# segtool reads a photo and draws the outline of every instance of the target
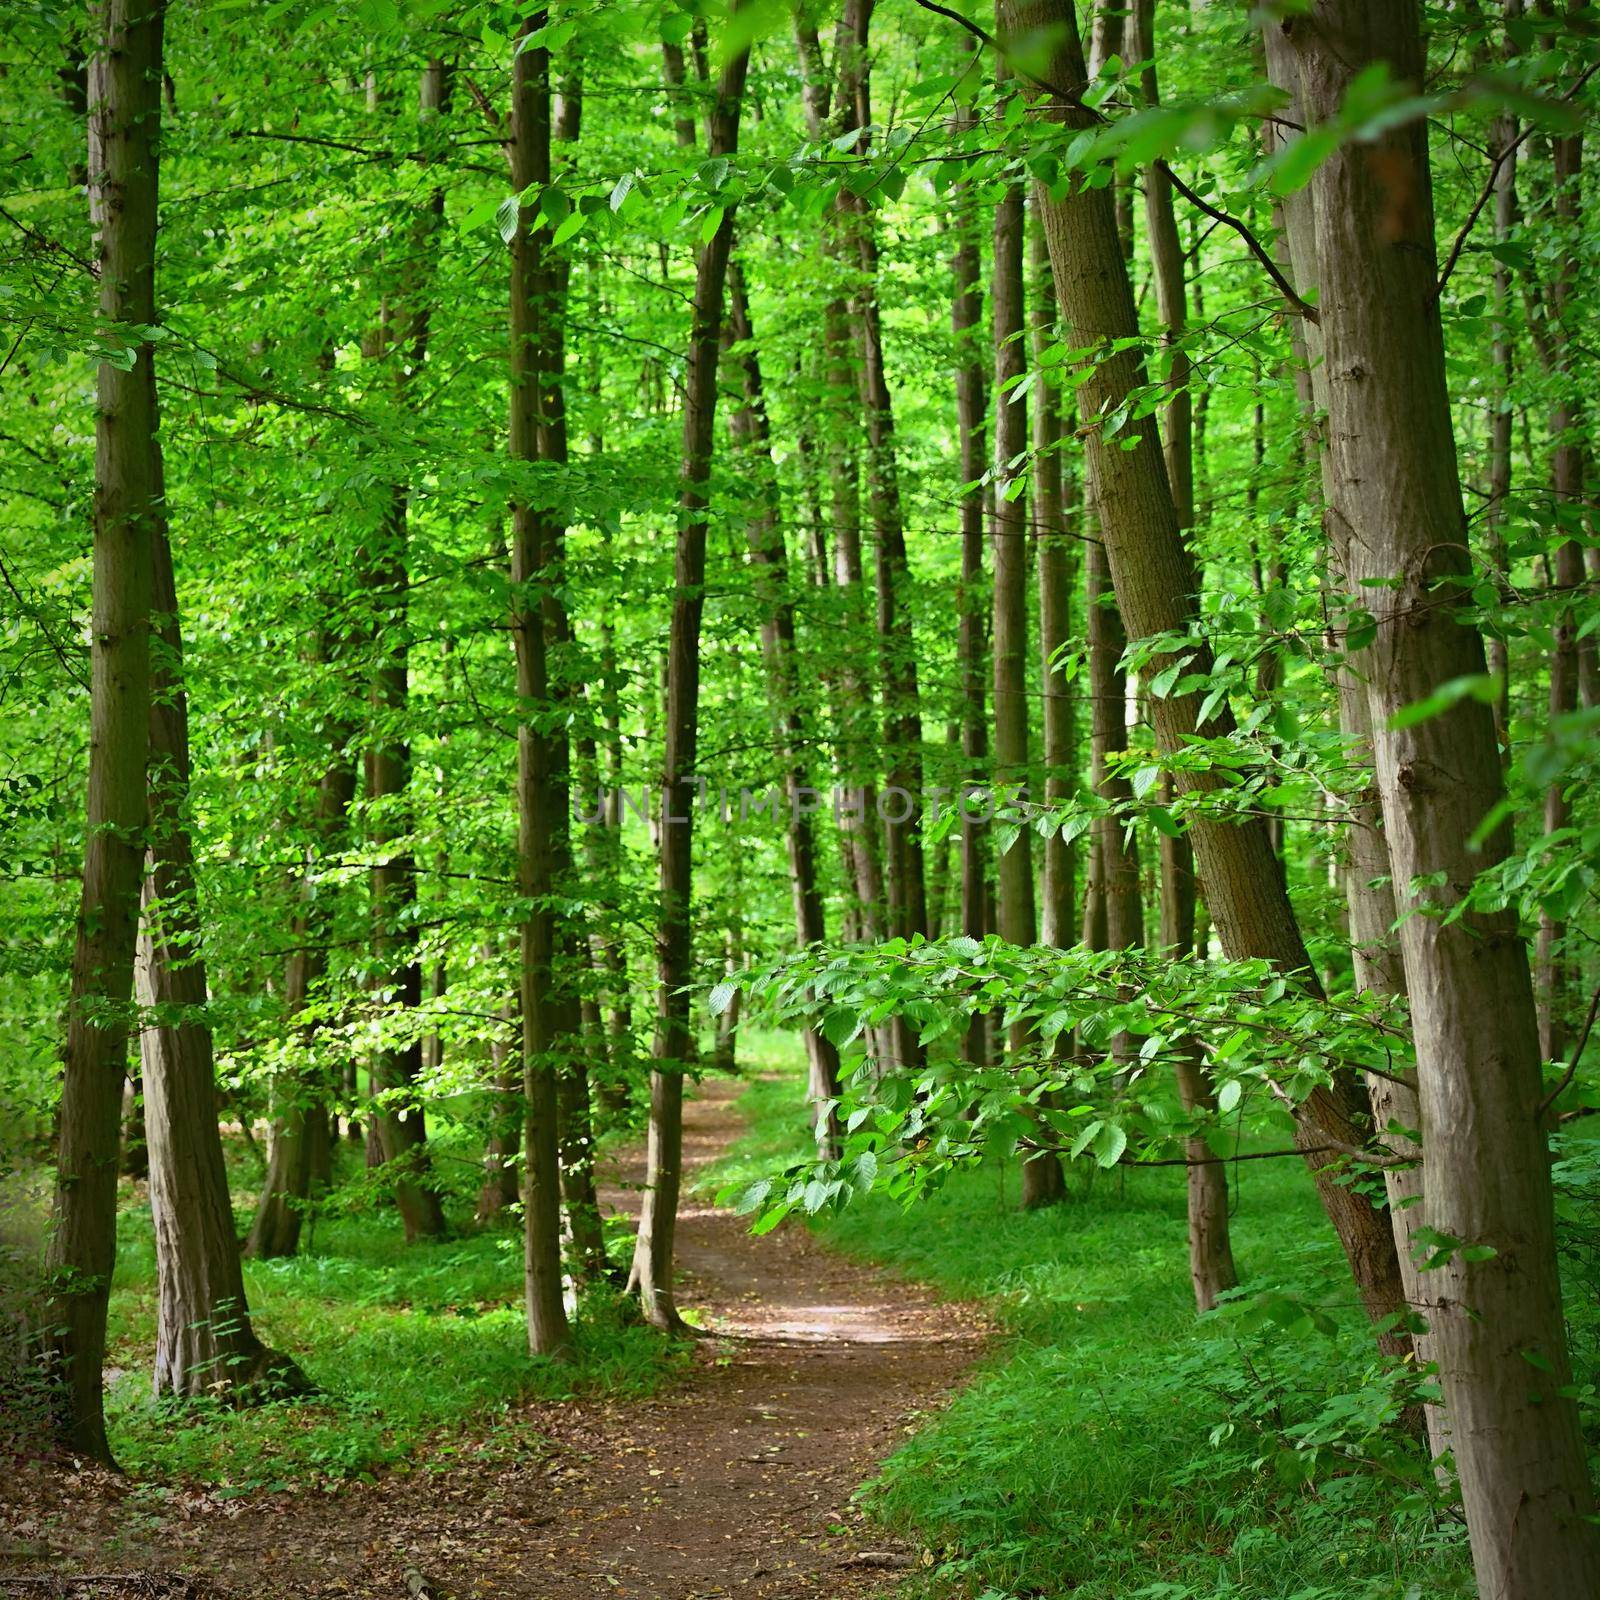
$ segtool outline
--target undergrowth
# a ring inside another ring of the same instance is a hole
[[[156,1312],[154,1245],[148,1205],[129,1202],[121,1212],[108,1353],[108,1426],[118,1463],[136,1479],[204,1484],[221,1496],[340,1483],[388,1471],[443,1470],[466,1458],[499,1457],[539,1446],[523,1402],[581,1394],[642,1395],[664,1384],[688,1357],[682,1348],[641,1324],[614,1290],[595,1290],[581,1303],[575,1323],[576,1353],[561,1363],[529,1356],[522,1301],[522,1247],[516,1218],[483,1227],[471,1222],[473,1169],[446,1203],[455,1232],[451,1238],[406,1245],[393,1207],[333,1208],[305,1230],[300,1253],[289,1259],[245,1262],[246,1290],[258,1335],[298,1361],[318,1391],[308,1399],[235,1409],[205,1401],[159,1402],[149,1392]],[[239,1232],[246,1230],[259,1172],[246,1151],[229,1149]]]
[[[1195,1318],[1188,1281],[1182,1170],[1071,1171],[1072,1198],[1047,1212],[1019,1212],[1015,1164],[967,1169],[909,1212],[876,1195],[813,1223],[834,1246],[985,1306],[1004,1331],[970,1383],[889,1460],[861,1498],[882,1524],[920,1543],[932,1561],[912,1581],[913,1593],[993,1599],[1070,1594],[1077,1600],[1452,1600],[1472,1593],[1463,1536],[1415,1451],[1392,1424],[1402,1398],[1344,1289],[1344,1267],[1301,1168],[1285,1161],[1239,1165],[1233,1243],[1248,1290],[1212,1317]],[[799,1088],[788,1074],[753,1083],[741,1101],[750,1131],[703,1185],[725,1187],[806,1157],[806,1127],[796,1111]]]

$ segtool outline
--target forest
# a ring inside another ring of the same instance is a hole
[[[0,18],[0,1087],[0,1594],[46,1600],[563,1597],[982,1600],[1600,1600],[1600,460],[1599,207],[1588,121],[1600,100],[1600,7],[1590,0],[8,0]]]

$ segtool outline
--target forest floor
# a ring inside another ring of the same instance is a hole
[[[109,1475],[14,1472],[0,1490],[0,1575],[0,1595],[53,1596],[312,1597],[442,1596],[560,1600],[609,1596],[678,1600],[725,1596],[793,1600],[890,1594],[921,1557],[872,1526],[852,1503],[853,1491],[956,1386],[977,1355],[987,1327],[977,1310],[825,1249],[797,1224],[755,1239],[744,1221],[689,1192],[679,1218],[680,1303],[697,1312],[707,1331],[681,1381],[651,1399],[530,1402],[520,1416],[535,1444],[506,1458],[493,1451],[442,1470],[384,1474],[374,1483],[227,1497],[202,1489],[151,1499]],[[734,1104],[747,1085],[716,1079],[686,1105],[685,1139],[688,1174],[722,1156],[744,1129]],[[617,1161],[605,1199],[616,1210],[636,1210],[643,1156],[630,1150]],[[70,1581],[73,1574],[137,1574],[123,1584]]]

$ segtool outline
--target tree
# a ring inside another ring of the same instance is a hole
[[[1088,468],[1119,609],[1135,639],[1189,634],[1199,589],[1174,506],[1153,417],[1132,424],[1139,446],[1125,450],[1094,425],[1087,435]],[[1317,981],[1266,830],[1259,817],[1196,817],[1191,824],[1208,906],[1225,950],[1233,958],[1263,957],[1311,988]],[[1092,349],[1137,335],[1137,320],[1110,193],[1068,181],[1058,189],[1035,186],[1052,262],[1060,313],[1073,349]],[[1307,1148],[1323,1207],[1340,1238],[1370,1316],[1387,1331],[1404,1306],[1395,1246],[1385,1220],[1363,1196],[1342,1185],[1316,1153],[1330,1141],[1359,1149],[1367,1119],[1366,1094],[1352,1077],[1342,1074],[1310,1095],[1298,1117],[1297,1139]],[[1001,13],[1006,34],[1054,38],[1043,82],[1024,78],[1024,91],[1068,130],[1092,126],[1095,115],[1080,103],[1086,73],[1072,10],[1051,0],[1006,0]],[[1079,392],[1085,419],[1110,417],[1145,380],[1136,350],[1122,347],[1093,361]],[[1151,706],[1159,745],[1170,757],[1200,734],[1227,736],[1233,719],[1219,706],[1201,730],[1199,692],[1153,697]],[[1202,796],[1219,793],[1226,782],[1216,770],[1183,772],[1183,790]],[[1205,680],[1212,666],[1203,640],[1185,648],[1188,672]],[[1148,664],[1156,674],[1173,661],[1159,653]],[[1404,1342],[1385,1330],[1390,1347]]]
[[[1401,714],[1448,683],[1484,673],[1482,638],[1461,613],[1461,581],[1469,567],[1446,380],[1425,123],[1416,115],[1380,135],[1374,153],[1343,145],[1315,170],[1310,189],[1320,257],[1320,324],[1326,362],[1332,515],[1350,526],[1350,593],[1373,618],[1373,640],[1357,659],[1367,686],[1377,783],[1400,920],[1400,947],[1411,1004],[1426,1173],[1425,1222],[1440,1246],[1425,1308],[1437,1357],[1481,1593],[1494,1599],[1593,1591],[1600,1582],[1600,1555],[1585,1453],[1571,1399],[1555,1253],[1536,1008],[1525,946],[1510,914],[1477,912],[1466,901],[1476,875],[1508,849],[1504,828],[1493,824],[1504,788],[1491,707],[1469,698],[1421,720]],[[1413,91],[1424,79],[1417,7],[1333,0],[1287,33],[1297,56],[1302,104],[1314,124],[1339,115],[1356,75],[1379,62]],[[1388,171],[1405,183],[1403,206],[1381,174]]]
[[[631,1279],[648,1322],[676,1331],[683,1326],[673,1295],[673,1236],[681,1183],[683,1074],[693,1055],[688,986],[692,976],[692,855],[700,685],[700,628],[703,615],[710,472],[725,282],[731,249],[734,211],[731,204],[698,253],[685,401],[672,624],[669,649],[660,854],[657,1027],[651,1081],[646,1183]],[[747,48],[732,56],[720,75],[709,113],[707,148],[710,160],[726,159],[737,150],[740,111],[749,56]]]
[[[408,563],[411,486],[398,480],[388,487],[387,503],[367,548],[368,583],[381,608],[375,626],[376,659],[371,682],[372,740],[365,759],[366,794],[377,859],[370,873],[374,955],[382,970],[380,982],[399,1008],[401,1036],[381,1043],[372,1065],[377,1145],[393,1179],[395,1197],[408,1240],[442,1236],[448,1229],[427,1153],[425,1110],[414,1089],[422,1068],[422,1042],[410,1022],[422,1000],[422,972],[413,923],[417,898],[416,865],[410,827],[411,750],[404,730],[410,692],[410,578]],[[436,187],[411,224],[410,247],[394,304],[384,304],[370,347],[374,360],[387,361],[395,400],[403,411],[415,404],[415,383],[428,353],[432,313],[426,279],[443,215],[443,190]],[[447,104],[448,75],[443,61],[434,60],[420,74],[417,121],[422,127],[442,114]]]
[[[163,0],[106,0],[89,75],[89,184],[99,266],[99,312],[133,354],[128,365],[108,354],[97,369],[91,732],[84,870],[71,972],[52,1230],[45,1266],[50,1293],[48,1347],[60,1380],[56,1427],[64,1443],[92,1458],[109,1461],[102,1406],[102,1365],[116,1236],[115,1215],[120,1121],[143,865],[155,544],[161,512],[162,478],[153,346],[139,331],[157,323],[155,280],[161,70],[166,6]]]

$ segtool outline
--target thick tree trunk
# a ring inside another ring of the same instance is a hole
[[[523,499],[513,498],[511,539],[512,623],[519,703],[517,796],[519,889],[529,905],[520,932],[521,1061],[525,1102],[524,1264],[525,1304],[530,1352],[537,1355],[563,1356],[572,1345],[562,1286],[558,1065],[554,1059],[558,930],[552,902],[555,885],[554,834],[565,825],[556,779],[556,756],[548,729],[550,627],[542,597],[555,538],[549,513]],[[512,70],[511,157],[513,187],[534,198],[520,207],[511,244],[509,454],[518,462],[542,460],[541,415],[545,381],[553,369],[547,233],[533,226],[537,195],[551,179],[551,106],[548,51],[538,46],[517,51]],[[535,11],[524,24],[525,36],[543,27],[546,14]]]
[[[676,1331],[684,1327],[673,1296],[673,1240],[681,1182],[683,1073],[694,1054],[688,986],[692,980],[692,846],[698,737],[700,624],[703,613],[710,478],[724,290],[733,232],[732,207],[698,254],[686,387],[663,771],[658,948],[658,1020],[652,1073],[646,1180],[631,1278],[649,1323]],[[720,76],[709,118],[708,157],[725,159],[735,154],[748,52],[733,56]]]
[[[1505,829],[1473,851],[1473,834],[1504,793],[1491,709],[1471,699],[1398,731],[1389,718],[1451,680],[1484,671],[1482,640],[1459,612],[1469,565],[1444,364],[1426,129],[1420,119],[1329,155],[1312,180],[1311,197],[1320,255],[1319,309],[1327,377],[1332,516],[1349,526],[1350,590],[1377,619],[1377,638],[1362,656],[1388,850],[1401,915],[1400,940],[1415,1035],[1426,1176],[1425,1222],[1452,1245],[1429,1275],[1427,1313],[1438,1359],[1480,1592],[1488,1600],[1600,1593],[1600,1541],[1575,1403],[1562,1392],[1569,1381],[1544,1133],[1537,1014],[1525,949],[1512,913],[1446,919],[1483,868],[1504,857]],[[1424,58],[1416,5],[1387,0],[1329,0],[1286,27],[1298,59],[1302,106],[1313,124],[1337,115],[1353,79],[1379,61],[1414,91],[1423,81]]]
[[[59,1385],[52,1408],[55,1432],[73,1452],[109,1463],[101,1395],[107,1309],[116,1245],[116,1194],[120,1125],[143,863],[154,538],[163,512],[153,345],[130,332],[131,366],[102,361],[97,370],[90,735],[85,857],[71,968],[52,1223],[45,1264],[49,1294],[45,1356]],[[164,0],[105,0],[89,78],[89,183],[99,269],[99,308],[106,325],[131,329],[157,323],[154,276]]]
[[[1198,579],[1180,529],[1153,418],[1137,423],[1140,444],[1130,451],[1092,425],[1087,432],[1088,459],[1099,520],[1122,617],[1137,638],[1186,631],[1196,614]],[[1257,818],[1194,820],[1194,845],[1210,911],[1225,951],[1232,958],[1263,957],[1313,989],[1317,982],[1265,828]],[[1060,201],[1037,189],[1067,342],[1077,348],[1137,336],[1137,318],[1110,197],[1104,189],[1079,188]],[[1380,1322],[1394,1317],[1403,1307],[1403,1287],[1387,1219],[1311,1155],[1319,1197],[1341,1240],[1368,1314]],[[1002,14],[1008,33],[1050,29],[1059,38],[1043,75],[1054,87],[1079,92],[1086,80],[1074,13],[1062,0],[1003,0]],[[1307,1099],[1298,1119],[1297,1141],[1307,1148],[1323,1145],[1329,1135],[1350,1145],[1366,1136],[1367,1110],[1364,1088],[1346,1073]],[[1133,349],[1097,362],[1079,392],[1084,418],[1107,416],[1145,379]],[[1199,696],[1185,694],[1150,701],[1159,746],[1168,754],[1183,749],[1198,730]],[[1025,79],[1030,97],[1042,98],[1050,115],[1072,128],[1088,125],[1090,113]],[[1186,773],[1185,786],[1213,792],[1225,784],[1217,773]],[[1206,731],[1223,736],[1232,724],[1225,707],[1212,716]],[[1209,652],[1193,645],[1192,671],[1210,672]]]
[[[759,362],[741,268],[735,261],[730,268],[729,332],[742,348],[739,360],[743,383],[743,402],[731,416],[732,432],[745,448],[750,467],[760,485],[759,510],[746,524],[746,537],[762,616],[762,641],[771,717],[777,740],[787,815],[786,831],[797,943],[804,948],[820,943],[826,935],[811,813],[819,797],[806,786],[801,754],[808,742],[807,723],[799,691],[794,606]],[[841,1152],[841,1128],[835,1104],[840,1091],[840,1061],[837,1047],[816,1028],[805,1029],[810,1098],[817,1113],[818,1156],[834,1160]]]
[[[1361,993],[1403,997],[1406,981],[1395,934],[1397,908],[1375,779],[1354,796],[1348,807],[1341,875],[1356,986]],[[1321,327],[1303,319],[1296,341],[1297,387],[1307,439],[1306,454],[1318,464],[1323,506],[1334,504],[1338,492],[1321,427],[1329,404]],[[1423,1169],[1389,1166],[1383,1175],[1407,1305],[1416,1311],[1428,1292],[1419,1273],[1416,1231],[1422,1224]],[[1372,725],[1363,676],[1344,657],[1344,617],[1336,612],[1330,619],[1328,646],[1334,669],[1340,727],[1349,760],[1366,770],[1372,765]],[[1420,1113],[1415,1084],[1369,1074],[1367,1085],[1375,1130],[1396,1154],[1421,1154],[1404,1131],[1420,1127]],[[1291,278],[1303,288],[1320,282],[1320,248],[1309,192],[1302,190],[1284,200],[1281,216]],[[1269,78],[1291,98],[1286,120],[1303,125],[1296,59],[1286,34],[1269,23],[1264,32]],[[1349,530],[1339,518],[1325,515],[1329,546],[1329,585],[1338,594],[1349,594]],[[1441,1455],[1449,1443],[1443,1408],[1429,1405],[1425,1416],[1434,1455]],[[1414,1334],[1414,1359],[1424,1368],[1434,1359],[1429,1335]],[[1265,139],[1270,153],[1285,137],[1273,123]]]
[[[152,667],[149,737],[147,864],[138,968],[142,1003],[155,1009],[157,1020],[142,1029],[141,1040],[157,1276],[157,1329],[153,1385],[158,1395],[234,1397],[304,1390],[308,1383],[293,1362],[264,1348],[251,1325],[218,1124],[212,1036],[206,1012],[208,993],[189,823],[190,753],[183,657],[171,552],[162,518],[152,528],[154,630],[161,646],[159,664]]]

